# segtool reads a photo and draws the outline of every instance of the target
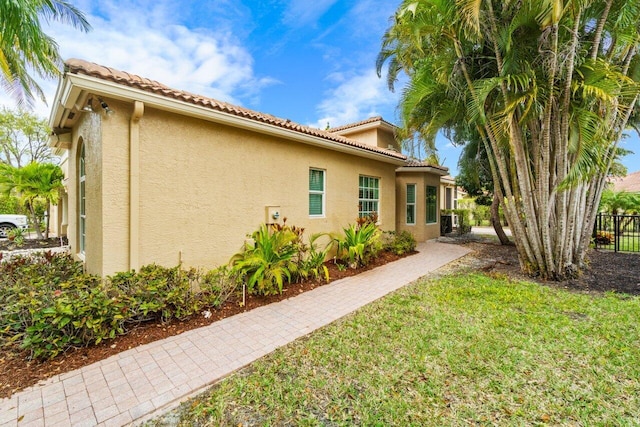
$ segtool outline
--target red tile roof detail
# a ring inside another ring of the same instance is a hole
[[[417,168],[430,167],[435,169],[439,169],[444,171],[448,171],[447,167],[435,164],[432,164],[425,162],[412,158],[408,158],[405,163],[404,167],[413,167]]]
[[[396,126],[386,121],[380,116],[375,116],[358,122],[347,124],[342,126],[331,128],[326,131],[331,132],[337,132],[351,128],[379,121],[387,124],[394,127]]]
[[[623,177],[617,177],[612,180],[614,186],[614,190],[617,192],[624,191],[632,193],[640,193],[640,171],[627,174],[627,176]]]
[[[168,87],[156,81],[104,66],[79,59],[70,59],[65,62],[65,71],[74,74],[80,74],[112,82],[188,103],[201,106],[240,117],[272,125],[304,134],[321,138],[367,151],[373,152],[397,159],[404,160],[406,156],[395,151],[368,145],[329,132],[295,123],[287,119],[283,119],[213,99]]]

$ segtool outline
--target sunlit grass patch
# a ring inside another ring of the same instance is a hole
[[[216,385],[208,392],[184,404],[180,409],[181,425],[412,425],[521,424],[632,425],[640,422],[640,298],[610,294],[600,296],[572,293],[534,284],[472,274],[423,282],[406,288],[274,353]]]

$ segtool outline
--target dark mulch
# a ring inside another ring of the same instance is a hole
[[[29,238],[25,239],[21,245],[16,244],[14,241],[4,238],[0,240],[0,251],[9,251],[31,249],[37,249],[50,248],[64,246],[68,244],[66,237],[60,238],[55,237],[51,237],[47,239],[41,239]]]
[[[587,255],[589,269],[582,272],[578,278],[560,282],[544,281],[524,275],[520,270],[517,254],[515,246],[502,246],[497,244],[473,242],[464,244],[476,252],[472,255],[476,260],[472,263],[474,268],[507,275],[514,278],[537,281],[541,283],[578,291],[597,292],[615,292],[636,295],[640,295],[640,253],[615,253],[610,251],[596,250],[590,250]]]
[[[242,295],[236,295],[217,310],[211,310],[211,317],[195,316],[183,321],[174,321],[165,323],[153,322],[141,325],[129,333],[96,346],[75,349],[48,361],[27,360],[28,352],[3,352],[0,356],[0,398],[7,397],[42,380],[94,363],[131,348],[179,334],[186,331],[208,325],[216,321],[265,305],[293,297],[302,293],[327,284],[324,280],[309,280],[304,282],[289,285],[284,289],[282,294],[263,297],[249,295],[242,307]],[[384,252],[364,268],[340,270],[333,262],[327,262],[331,282],[342,278],[352,276],[396,260],[402,258],[390,252]]]

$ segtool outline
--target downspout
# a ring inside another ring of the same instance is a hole
[[[129,270],[139,269],[139,248],[140,204],[140,196],[139,192],[140,180],[140,120],[144,113],[144,104],[140,101],[134,101],[133,112],[130,121],[130,174],[129,203]]]

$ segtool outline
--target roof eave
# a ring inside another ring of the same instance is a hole
[[[51,129],[65,129],[66,116],[74,109],[81,112],[82,100],[90,93],[126,102],[136,100],[159,109],[176,113],[204,120],[215,122],[300,142],[354,155],[397,165],[405,164],[405,159],[330,140],[320,137],[306,134],[296,131],[230,114],[203,106],[190,103],[95,77],[67,72],[58,86],[49,122]]]
[[[383,119],[377,120],[357,125],[343,128],[339,128],[336,130],[329,130],[329,132],[339,135],[343,135],[366,130],[379,128],[395,133],[397,127],[391,123],[387,122]]]
[[[396,172],[423,172],[432,173],[441,176],[445,176],[449,173],[448,168],[443,169],[441,168],[437,168],[429,166],[419,167],[415,167],[403,166],[396,169]]]

